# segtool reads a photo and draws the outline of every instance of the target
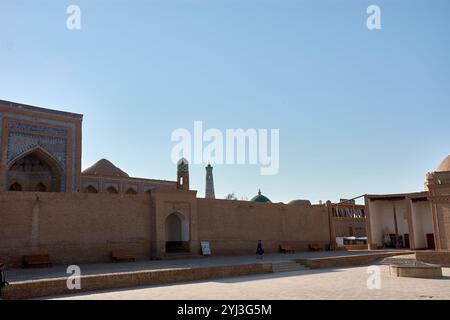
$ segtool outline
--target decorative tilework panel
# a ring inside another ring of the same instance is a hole
[[[7,157],[8,165],[18,157],[27,152],[32,150],[37,147],[40,147],[48,153],[61,167],[65,173],[66,167],[66,138],[59,138],[36,135],[26,133],[10,132],[8,138]]]
[[[16,130],[27,131],[31,132],[48,134],[55,135],[65,136],[66,134],[66,130],[64,129],[51,128],[33,125],[27,124],[22,123],[13,121],[9,123],[9,126],[10,130]]]

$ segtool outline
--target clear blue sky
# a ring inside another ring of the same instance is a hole
[[[132,176],[175,180],[176,169],[170,158],[172,131],[177,128],[192,129],[194,120],[202,120],[206,128],[280,128],[280,172],[274,176],[259,176],[259,166],[216,166],[214,172],[217,197],[224,197],[229,191],[250,198],[260,189],[275,202],[300,198],[314,201],[350,197],[366,193],[390,193],[422,190],[426,172],[433,170],[450,151],[450,0],[410,1],[348,0],[344,1],[186,0],[136,1],[100,0],[42,1],[0,0],[0,99],[65,110],[84,114],[82,164],[84,169],[101,158],[107,158]],[[82,30],[69,32],[66,27],[66,7],[71,4],[80,5],[82,12]],[[371,4],[380,5],[382,14],[382,30],[370,31],[366,28],[366,8]],[[204,194],[204,166],[191,166],[191,187]]]

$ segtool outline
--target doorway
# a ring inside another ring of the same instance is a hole
[[[177,212],[171,214],[167,217],[165,222],[166,236],[166,253],[170,253],[189,252],[189,222],[187,218],[182,214]]]

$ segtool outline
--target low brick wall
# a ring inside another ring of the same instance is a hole
[[[442,267],[433,265],[423,266],[424,265],[418,266],[394,265],[390,265],[389,269],[391,277],[401,277],[424,278],[431,278],[433,279],[438,278],[442,278]]]
[[[135,287],[199,280],[259,274],[272,273],[272,264],[268,263],[258,263],[256,264],[250,264],[210,267],[160,270],[117,273],[85,276],[81,277],[81,290],[69,290],[66,284],[67,278],[47,279],[31,281],[17,282],[13,283],[5,289],[2,294],[2,298],[7,299],[25,299],[66,294],[92,291]]]
[[[416,260],[424,262],[429,263],[440,265],[444,267],[450,267],[450,251],[416,251]]]
[[[363,265],[367,265],[375,262],[383,258],[400,255],[410,254],[413,252],[389,252],[385,253],[381,253],[367,254],[346,256],[330,257],[322,258],[302,259],[296,261],[312,269],[325,268],[330,268],[350,266]]]

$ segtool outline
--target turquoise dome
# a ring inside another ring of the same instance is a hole
[[[266,197],[267,196],[262,195],[260,190],[259,189],[258,195],[257,195],[251,199],[251,201],[256,202],[267,203],[271,203],[271,200]]]

